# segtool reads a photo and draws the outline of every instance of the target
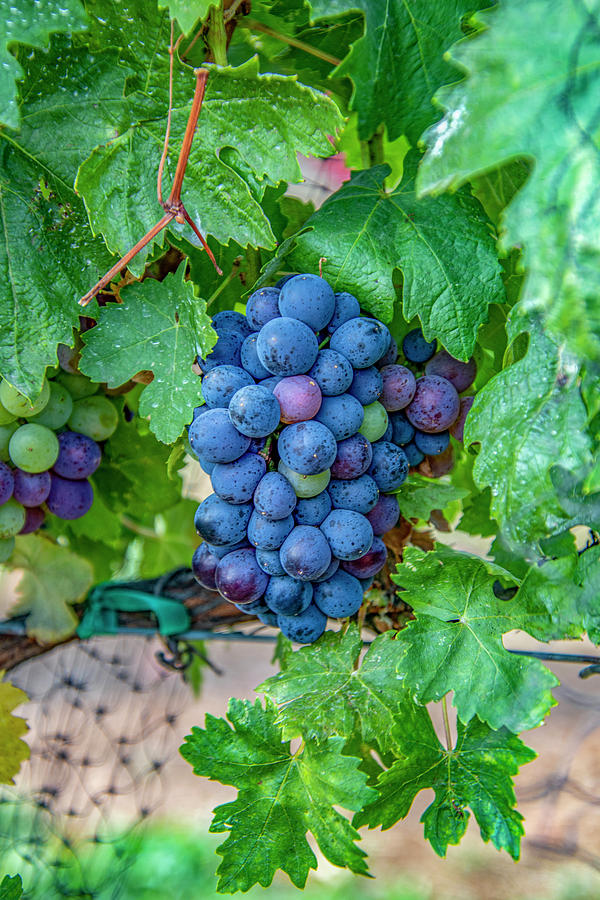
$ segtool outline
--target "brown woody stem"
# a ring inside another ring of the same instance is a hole
[[[209,74],[207,69],[200,68],[196,71],[196,86],[192,106],[188,120],[179,156],[173,183],[167,206],[170,208],[180,203],[182,185],[201,108],[204,97],[206,82]]]

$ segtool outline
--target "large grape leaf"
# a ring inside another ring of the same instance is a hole
[[[347,867],[358,873],[365,873],[364,853],[353,843],[359,835],[334,806],[356,811],[375,797],[375,791],[366,786],[366,776],[358,770],[359,759],[341,755],[345,739],[333,736],[323,743],[307,742],[292,754],[289,744],[282,741],[281,729],[275,724],[277,709],[268,701],[264,710],[259,701],[254,704],[233,698],[230,702],[226,720],[207,715],[204,729],[195,726],[181,749],[182,755],[193,767],[195,773],[238,788],[238,799],[216,808],[211,832],[230,832],[226,841],[216,851],[224,857],[218,871],[220,892],[247,891],[254,883],[269,886],[277,869],[285,871],[296,886],[302,889],[311,868],[316,868],[316,858],[306,839],[306,832],[310,830],[323,854],[335,865]]]
[[[550,689],[559,683],[552,673],[537,660],[512,655],[503,647],[502,634],[515,629],[541,628],[548,618],[547,609],[533,596],[527,603],[515,600],[501,601],[493,593],[494,578],[488,571],[489,564],[477,557],[450,551],[438,546],[438,551],[426,553],[416,548],[406,548],[403,561],[391,579],[403,589],[402,599],[414,609],[417,618],[401,631],[397,640],[405,651],[398,663],[398,671],[419,702],[424,703],[440,699],[450,691],[454,692],[453,703],[462,722],[467,723],[476,715],[495,729],[506,727],[516,733],[539,725],[554,703]]]
[[[402,182],[388,193],[383,182],[390,170],[388,166],[378,166],[357,174],[328,199],[306,223],[306,230],[298,236],[291,260],[297,270],[316,271],[320,258],[324,257],[323,274],[337,291],[346,290],[356,294],[364,308],[385,321],[391,321],[395,304],[394,269],[399,267],[403,276],[403,313],[407,321],[418,314],[427,338],[438,337],[453,356],[466,360],[472,353],[478,328],[486,318],[489,303],[503,302],[504,292],[490,224],[477,200],[464,191],[450,197],[417,199],[414,187],[417,153],[412,153],[406,158]]]
[[[482,839],[493,843],[497,849],[504,849],[515,859],[519,859],[521,838],[524,833],[521,816],[515,808],[516,802],[512,780],[521,766],[535,758],[535,753],[517,737],[505,729],[494,731],[476,718],[465,725],[458,721],[456,746],[451,749],[443,748],[431,727],[426,734],[400,733],[403,757],[395,761],[391,768],[380,775],[378,786],[380,797],[355,816],[354,823],[358,826],[366,824],[373,828],[379,825],[386,829],[408,814],[415,796],[423,789],[432,788],[436,797],[421,816],[425,835],[438,855],[445,856],[449,845],[457,845],[465,833],[471,810],[479,826]]]
[[[0,883],[0,900],[20,900],[23,892],[22,885],[22,881],[19,875],[12,876],[6,875]]]
[[[476,396],[465,426],[465,447],[472,442],[480,442],[480,451],[474,463],[473,477],[479,487],[491,486],[491,513],[498,520],[507,542],[525,547],[534,545],[541,537],[567,526],[568,520],[557,501],[549,472],[551,466],[560,465],[567,469],[581,468],[588,460],[590,444],[586,429],[586,412],[577,382],[577,371],[568,355],[536,328],[532,328],[526,356],[494,377]]]
[[[424,708],[415,706],[396,670],[400,649],[391,631],[376,638],[359,667],[358,662],[362,647],[362,639],[356,626],[352,625],[346,632],[328,632],[317,645],[300,649],[286,656],[286,668],[257,687],[280,707],[278,720],[285,738],[300,736],[324,740],[333,735],[352,736],[357,723],[365,742],[376,742],[385,752],[393,746],[392,733],[396,725],[418,732],[426,713]]]
[[[96,381],[108,383],[109,387],[117,387],[142,370],[152,370],[155,379],[143,390],[140,400],[139,411],[142,416],[150,416],[150,427],[159,440],[170,444],[192,420],[194,407],[201,402],[200,381],[191,368],[197,355],[206,356],[216,339],[204,301],[195,297],[193,284],[185,279],[185,263],[181,263],[177,272],[168,274],[162,282],[148,278],[121,291],[122,303],[106,305],[100,312],[98,325],[84,334],[80,370]]]
[[[329,98],[298,83],[294,78],[259,74],[255,58],[237,68],[212,69],[186,172],[183,195],[187,211],[203,233],[211,234],[225,245],[231,238],[241,245],[274,247],[274,236],[258,201],[266,184],[302,180],[296,154],[327,156],[335,151],[327,136],[336,134],[343,122],[337,106]],[[164,117],[132,120],[128,131],[96,149],[78,172],[77,189],[84,198],[94,231],[102,232],[110,249],[124,254],[160,217],[162,211],[156,198],[156,182],[164,130]],[[165,185],[171,181],[190,106],[189,101],[173,104],[171,152],[165,168]],[[149,245],[130,266],[138,274],[150,249]],[[176,232],[183,227],[172,223]],[[193,81],[188,87],[191,99]],[[132,114],[137,109],[132,101]]]
[[[350,53],[333,72],[334,77],[348,76],[354,84],[352,107],[358,112],[359,135],[362,140],[369,139],[381,123],[385,123],[391,141],[404,133],[414,146],[421,133],[437,117],[431,99],[439,86],[456,78],[455,74],[443,55],[450,45],[461,37],[461,17],[481,4],[466,0],[341,0],[309,0],[313,19],[335,16],[357,8],[363,12],[365,19],[364,35],[352,45]]]
[[[26,626],[28,635],[41,643],[53,643],[64,639],[74,632],[78,624],[78,619],[70,605],[83,600],[93,581],[93,569],[87,560],[39,535],[29,535],[16,540],[16,547],[11,560],[12,569],[22,570],[22,576],[16,588],[16,603],[9,609],[12,616],[27,616]]]
[[[437,509],[444,509],[447,505],[468,495],[468,491],[464,488],[443,482],[438,479],[430,479],[412,474],[406,482],[395,492],[400,508],[401,514],[406,518],[415,518],[428,521],[432,510]]]
[[[600,86],[600,7],[597,2],[581,3],[571,0],[549,4],[541,0],[508,0],[477,16],[484,31],[473,39],[460,41],[451,51],[453,61],[468,77],[457,85],[439,91],[437,98],[447,114],[424,136],[429,148],[422,165],[418,185],[420,191],[436,192],[461,185],[465,180],[520,156],[533,161],[532,175],[508,205],[502,219],[502,244],[505,249],[517,245],[524,248],[523,260],[527,273],[522,300],[523,307],[543,311],[549,327],[587,353],[600,351],[600,306],[597,299],[600,288],[600,154],[600,134],[596,100]]]
[[[0,122],[14,129],[18,129],[20,120],[15,81],[21,80],[24,75],[22,67],[9,50],[19,44],[24,44],[30,47],[39,47],[47,45],[51,33],[84,30],[87,25],[87,20],[79,0],[47,0],[42,4],[33,0],[11,0],[10,10],[5,6],[0,17]]]
[[[188,34],[199,19],[204,20],[208,14],[209,10],[211,6],[218,6],[218,0],[166,0],[166,2],[160,2],[160,6],[165,6],[168,8],[171,18],[176,19],[184,33]]]
[[[18,706],[28,701],[27,695],[22,691],[11,684],[1,681],[4,673],[0,671],[0,784],[12,783],[23,761],[29,758],[29,746],[20,738],[28,732],[28,727],[24,719],[13,715],[13,710]]]

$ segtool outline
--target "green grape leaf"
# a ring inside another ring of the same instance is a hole
[[[277,869],[285,871],[296,887],[303,888],[310,869],[316,867],[316,858],[306,839],[306,832],[310,830],[323,854],[335,865],[347,867],[358,873],[365,873],[364,853],[355,844],[358,834],[334,806],[356,811],[376,795],[366,784],[366,776],[358,770],[359,759],[342,755],[344,738],[332,737],[322,744],[307,742],[294,754],[282,739],[281,729],[276,725],[277,709],[267,701],[267,707],[234,698],[230,702],[226,721],[207,714],[205,730],[195,726],[181,749],[182,755],[193,767],[195,773],[238,788],[238,799],[216,808],[210,831],[230,833],[217,852],[224,857],[219,869],[219,892],[247,891],[255,883],[268,888]]]
[[[159,5],[168,7],[171,18],[176,19],[185,34],[189,34],[198,20],[204,20],[207,16],[211,6],[218,6],[218,0],[167,0],[166,4],[160,1]]]
[[[500,525],[506,541],[527,548],[538,539],[567,526],[567,518],[558,503],[548,470],[554,465],[576,470],[587,462],[590,444],[586,429],[586,413],[577,382],[577,372],[568,356],[547,337],[536,330],[532,330],[526,356],[496,375],[476,396],[465,426],[465,446],[477,441],[482,446],[474,464],[473,476],[478,487],[491,487],[491,513]]]
[[[467,490],[439,480],[426,478],[418,475],[411,474],[408,480],[395,492],[400,508],[401,514],[406,518],[415,518],[428,521],[432,510],[445,508],[449,504],[465,497],[469,494]]]
[[[507,206],[501,219],[502,247],[523,246],[523,263],[527,272],[521,304],[527,310],[541,310],[551,331],[567,337],[578,350],[589,355],[600,351],[600,309],[597,298],[600,287],[600,201],[593,187],[600,177],[599,140],[596,99],[600,83],[600,13],[596,4],[558,3],[548,4],[540,0],[503,3],[477,16],[482,33],[458,43],[451,50],[452,61],[468,76],[458,84],[440,90],[436,98],[447,113],[425,136],[429,149],[421,167],[418,191],[437,192],[463,184],[466,180],[521,156],[533,161],[531,176]]]
[[[82,600],[93,583],[93,570],[89,562],[72,552],[38,535],[30,535],[16,539],[16,547],[11,560],[12,568],[23,571],[15,591],[17,600],[10,610],[12,616],[27,615],[26,627],[28,636],[42,643],[53,643],[65,639],[75,631],[79,621],[70,605]]]
[[[517,737],[505,729],[494,731],[475,717],[466,726],[459,722],[456,746],[450,750],[443,748],[432,729],[427,736],[402,732],[403,758],[398,759],[379,779],[379,798],[355,816],[354,823],[358,826],[366,824],[373,828],[379,825],[386,829],[408,814],[414,798],[422,789],[433,788],[436,797],[421,817],[425,835],[438,855],[445,856],[449,845],[457,845],[465,833],[471,811],[475,817],[483,840],[492,842],[497,849],[505,849],[516,861],[520,854],[520,841],[524,831],[521,815],[517,812],[512,777],[518,773],[519,767],[533,760],[536,754]]]
[[[100,311],[98,325],[84,334],[80,370],[96,381],[104,381],[114,388],[124,383],[139,371],[146,369],[154,372],[154,379],[142,392],[139,408],[140,416],[150,416],[150,427],[158,439],[171,444],[192,420],[194,407],[201,401],[200,381],[191,368],[197,355],[206,356],[216,339],[204,301],[195,297],[193,284],[185,279],[185,262],[176,272],[168,274],[161,283],[151,278],[125,288],[121,293],[122,303],[107,305]]]
[[[504,302],[504,291],[490,225],[478,201],[466,192],[433,199],[418,200],[413,186],[418,154],[412,153],[406,158],[402,183],[390,192],[385,191],[384,180],[390,169],[385,164],[357,174],[329,198],[306,223],[307,230],[298,236],[291,260],[298,271],[316,271],[320,260],[324,256],[323,275],[337,291],[347,290],[356,295],[365,309],[387,322],[393,317],[395,292],[392,277],[395,268],[400,268],[403,278],[403,314],[408,321],[418,314],[427,340],[438,337],[453,356],[466,360],[472,353],[478,328],[486,318],[489,303]]]
[[[5,875],[0,884],[0,900],[20,900],[23,892],[21,876],[17,875],[13,876]]]
[[[154,528],[155,538],[149,534],[144,536],[140,564],[140,576],[144,578],[157,577],[178,567],[190,567],[193,553],[198,543],[197,533],[194,526],[194,514],[198,504],[190,500],[183,500],[158,515],[155,520]]]
[[[375,0],[309,0],[313,19],[336,15],[359,8],[365,15],[364,35],[352,45],[350,53],[333,72],[334,77],[349,76],[355,88],[350,106],[358,112],[359,135],[362,140],[368,140],[380,124],[385,122],[391,141],[404,133],[414,146],[424,129],[437,118],[430,98],[439,86],[455,79],[455,74],[444,58],[444,53],[450,45],[461,37],[461,18],[479,4],[456,0],[438,0],[434,3],[423,0]]]
[[[570,524],[579,524],[586,525],[596,530],[600,529],[600,491],[588,493],[583,492],[584,485],[580,476],[580,472],[571,472],[557,464],[551,468],[550,475],[560,506],[570,518]]]
[[[232,239],[239,244],[273,248],[275,240],[255,193],[256,181],[263,187],[282,181],[300,181],[302,177],[295,152],[329,157],[335,151],[327,136],[336,134],[344,122],[334,101],[298,83],[294,78],[259,74],[256,58],[236,68],[211,69],[204,101],[187,166],[184,187],[184,200],[187,211],[202,232],[213,235],[223,245]],[[156,196],[157,175],[164,132],[164,118],[132,119],[130,128],[118,137],[97,148],[79,170],[76,189],[83,196],[95,232],[102,232],[111,251],[124,253],[162,216]],[[173,179],[176,157],[188,118],[189,101],[173,104],[171,151],[165,169],[165,185]],[[141,273],[150,245],[132,263],[132,272]],[[174,222],[169,227],[180,233],[184,227]]]
[[[42,6],[34,0],[13,0],[9,10],[5,8],[0,23],[0,122],[16,130],[20,123],[17,89],[15,83],[24,77],[23,68],[9,50],[19,44],[24,44],[30,47],[41,47],[47,45],[51,33],[77,31],[87,28],[88,21],[79,0],[46,0]]]
[[[398,641],[406,649],[398,664],[398,671],[419,702],[424,703],[441,699],[449,690],[454,692],[453,703],[462,722],[466,723],[476,715],[496,730],[504,726],[516,733],[539,725],[554,704],[551,690],[558,682],[554,675],[537,660],[512,655],[503,647],[502,634],[517,628],[529,631],[547,620],[547,611],[540,602],[532,599],[528,606],[516,600],[499,601],[491,590],[494,579],[489,570],[489,564],[477,557],[451,551],[438,546],[436,552],[426,553],[416,548],[407,548],[392,580],[403,589],[402,599],[412,607],[418,617],[399,633]]]
[[[398,722],[416,732],[426,711],[415,706],[396,671],[400,650],[391,631],[376,638],[358,668],[358,661],[362,648],[362,640],[356,626],[352,625],[346,632],[327,632],[319,643],[288,654],[284,670],[260,684],[256,691],[264,693],[280,707],[277,723],[281,725],[284,738],[301,736],[322,741],[335,734],[350,738],[357,722],[365,742],[377,743],[385,750],[393,746],[392,733]]]
[[[28,727],[24,719],[13,715],[13,710],[18,706],[28,701],[27,695],[21,690],[9,683],[2,681],[4,673],[0,670],[0,784],[12,783],[23,761],[29,758],[29,746],[20,738],[28,732]]]

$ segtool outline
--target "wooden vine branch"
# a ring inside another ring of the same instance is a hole
[[[170,131],[170,114],[168,120],[165,147],[159,168],[158,195],[165,214],[96,284],[85,296],[80,299],[79,304],[85,307],[123,268],[173,220],[181,224],[187,222],[201,242],[219,275],[224,274],[217,264],[209,246],[188,213],[181,198],[182,185],[196,128],[204,97],[209,71],[203,67],[195,69],[196,85],[193,100],[178,160],[173,183],[169,197],[166,201],[162,201],[162,175]],[[171,61],[174,50],[171,38]]]

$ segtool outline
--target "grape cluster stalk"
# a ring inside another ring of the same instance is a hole
[[[86,514],[92,506],[94,494],[89,478],[98,468],[102,459],[102,443],[113,434],[118,424],[118,410],[108,398],[97,393],[100,386],[78,372],[69,360],[73,352],[62,344],[59,348],[60,369],[50,378],[44,380],[40,394],[33,402],[6,381],[0,381],[0,563],[6,562],[13,553],[16,534],[30,534],[42,528],[49,513],[64,520],[75,520]]]
[[[410,469],[424,464],[443,473],[451,459],[450,435],[460,441],[472,397],[459,397],[475,381],[476,363],[455,360],[415,328],[403,337],[401,352],[385,324],[362,313],[357,299],[347,292],[335,293],[326,280],[311,273],[285,276],[275,286],[258,289],[248,299],[245,315],[226,309],[212,320],[219,339],[206,359],[199,359],[204,405],[195,409],[188,435],[190,447],[211,480],[214,492],[197,507],[195,525],[202,542],[193,555],[192,568],[198,582],[298,643],[313,643],[326,629],[328,618],[339,619],[356,615],[373,580],[386,563],[387,550],[382,537],[397,525],[401,512],[395,493],[407,478]]]

